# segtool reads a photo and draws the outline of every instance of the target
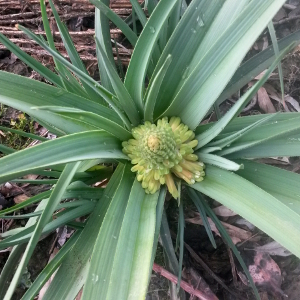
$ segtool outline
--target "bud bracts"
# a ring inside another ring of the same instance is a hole
[[[144,125],[140,125],[132,130],[133,139],[123,142],[123,152],[128,155],[134,165],[131,170],[137,173],[137,178],[141,183],[146,192],[152,194],[156,192],[162,184],[166,184],[170,193],[176,198],[178,197],[178,191],[174,179],[174,175],[184,180],[189,184],[202,181],[205,174],[204,169],[205,167],[203,163],[198,161],[197,155],[193,154],[193,148],[197,146],[198,141],[193,139],[195,135],[187,126],[181,123],[180,118],[176,117],[172,117],[169,122],[166,116],[165,118],[158,120],[157,125],[151,123],[146,121]]]

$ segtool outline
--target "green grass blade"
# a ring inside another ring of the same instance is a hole
[[[215,123],[215,125],[211,127],[205,132],[200,135],[197,135],[196,138],[198,140],[198,144],[196,148],[197,149],[204,146],[212,140],[227,126],[230,121],[240,113],[250,99],[256,94],[259,89],[267,80],[272,71],[273,71],[285,54],[289,52],[294,46],[294,44],[292,44],[283,51],[278,56],[271,66],[268,70],[256,84],[247,91],[225,115],[219,122]]]
[[[44,66],[21,49],[13,43],[1,33],[0,34],[0,42],[8,49],[13,53],[28,66],[37,72],[46,79],[58,87],[64,88],[63,87],[63,86],[59,76],[54,73]]]
[[[82,217],[89,214],[93,211],[95,207],[95,203],[89,202],[91,203],[71,209],[66,209],[55,215],[56,218],[52,221],[46,224],[42,231],[42,235],[46,235],[52,232],[59,227],[64,226],[77,218]],[[0,236],[5,239],[0,242],[0,249],[4,249],[8,247],[24,243],[26,243],[30,240],[33,235],[35,228],[35,224],[27,228],[20,228],[14,229],[7,231]]]
[[[0,182],[5,182],[31,172],[33,170],[42,169],[46,167],[82,160],[87,160],[99,158],[124,159],[128,159],[126,155],[121,152],[121,142],[115,138],[102,131],[90,131],[71,135],[57,139],[48,141],[30,148],[17,152],[5,157],[1,158],[0,173]]]
[[[76,109],[72,108],[63,107],[47,106],[43,106],[38,108],[38,110],[44,110],[52,112],[56,114],[68,117],[75,120],[80,119],[80,123],[81,122],[91,125],[95,130],[102,129],[111,134],[122,141],[125,141],[131,138],[131,133],[120,125],[108,119],[94,113]]]
[[[19,265],[17,269],[7,292],[3,300],[10,300],[25,268],[27,265],[36,245],[45,226],[50,220],[52,215],[64,192],[71,181],[79,164],[78,162],[76,163],[68,164],[65,168],[62,174],[52,192],[45,208],[36,226],[32,236],[23,255]]]
[[[153,51],[156,46],[156,42],[159,36],[161,30],[165,22],[169,16],[174,6],[178,0],[161,0],[150,17],[140,36],[135,48],[129,65],[127,71],[125,79],[125,86],[136,104],[139,110],[142,111],[145,104],[142,102],[144,89],[144,82],[147,70]]]
[[[153,122],[153,115],[154,109],[157,99],[158,93],[169,66],[172,60],[172,59],[171,55],[169,55],[162,66],[158,73],[156,75],[153,80],[149,85],[146,93],[144,97],[145,108],[144,113],[144,117],[145,121],[148,121]]]
[[[128,40],[132,45],[134,47],[137,41],[137,36],[125,22],[115,13],[106,5],[100,0],[88,0],[96,7],[109,19],[119,28]]]
[[[105,53],[104,48],[103,50],[100,43],[96,38],[96,43],[100,55],[109,77],[114,90],[124,111],[125,111],[131,122],[134,126],[138,125],[140,121],[140,118],[135,104],[133,100],[122,82],[114,67],[110,62],[108,58]]]
[[[169,107],[163,115],[171,116],[176,115],[181,117],[182,121],[191,129],[195,129],[219,96],[228,83],[230,78],[234,73],[251,46],[264,28],[283,4],[284,0],[260,0],[256,1],[251,1],[247,6],[230,25],[213,45],[191,73],[185,82]]]
[[[67,254],[77,241],[80,234],[80,231],[76,231],[72,236],[63,246],[60,250],[55,256],[47,265],[38,276],[30,287],[23,296],[21,300],[30,300],[34,298],[39,292],[47,281],[60,265],[61,263],[64,259]]]
[[[223,204],[251,222],[300,258],[300,242],[299,238],[300,230],[300,221],[299,214],[268,193],[247,180],[231,172],[215,167],[208,165],[206,169],[206,177],[201,183],[197,183],[191,186],[193,188]]]

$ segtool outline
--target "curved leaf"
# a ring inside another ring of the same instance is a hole
[[[92,131],[90,132],[84,132],[70,135],[46,142],[24,150],[17,152],[5,157],[1,158],[0,163],[0,182],[3,183],[30,172],[30,171],[60,164],[82,160],[88,160],[97,158],[128,159],[126,155],[121,152],[121,142],[110,135],[101,131]]]
[[[270,194],[247,180],[233,173],[208,165],[206,171],[206,178],[201,182],[190,186],[216,200],[242,216],[258,227],[280,243],[300,258],[300,218],[299,214]]]

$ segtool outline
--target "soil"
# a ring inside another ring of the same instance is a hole
[[[244,273],[228,248],[216,231],[214,235],[218,248],[213,248],[203,226],[199,225],[199,217],[192,204],[188,203],[185,208],[186,216],[185,240],[186,244],[183,263],[184,268],[183,279],[195,288],[204,291],[213,293],[219,300],[255,299]],[[237,215],[231,214],[217,203],[212,201],[212,207],[218,208],[221,220],[235,242],[251,273],[263,300],[300,299],[300,261],[294,255],[289,255],[280,247],[258,251],[257,247],[273,242],[268,236]],[[280,88],[279,75],[276,71],[244,111],[242,115],[269,113],[280,111],[300,111],[300,45],[282,62],[286,107],[280,105]],[[0,31],[8,37],[25,51],[53,70],[53,59],[38,46],[30,41],[19,31],[15,28],[15,24],[21,24],[40,34],[44,34],[38,0],[0,0]],[[56,8],[67,26],[77,49],[89,72],[95,79],[99,79],[94,40],[94,10],[87,0],[54,0]],[[59,232],[54,232],[39,243],[31,260],[23,280],[15,294],[14,299],[19,300],[27,287],[47,263],[51,255],[59,249],[58,238],[67,235],[63,227]],[[300,0],[289,0],[273,19],[278,39],[300,29]],[[38,188],[45,190],[50,186],[34,186],[8,183],[0,187],[0,209],[14,205],[23,199],[38,193]],[[30,128],[30,120],[20,112],[8,107],[0,106],[0,125],[31,131],[44,136],[53,137],[35,122]],[[10,72],[38,80],[45,81],[39,75],[28,67],[0,43],[0,70]],[[166,278],[157,272],[153,272],[148,292],[147,299],[175,299],[170,293],[170,285]],[[126,70],[132,51],[120,31],[112,26],[111,37],[123,46],[118,47],[119,58],[115,53],[115,61],[121,60],[123,70]],[[300,159],[284,157],[264,160],[263,162],[275,165],[300,174]],[[0,142],[18,149],[29,146],[28,140],[9,134],[4,135],[0,133]],[[267,29],[248,52],[247,59],[272,44]],[[128,17],[131,12],[131,3],[127,0],[111,1],[111,8],[123,18]],[[177,232],[177,210],[176,203],[168,202],[168,213],[171,230]],[[48,10],[56,47],[63,55],[67,56],[49,8]],[[0,219],[0,232],[25,225],[24,221],[13,221]],[[236,99],[234,95],[220,105],[221,115],[228,111]],[[159,246],[156,259],[156,263],[166,269],[162,248]],[[1,271],[10,251],[0,251],[0,271]],[[211,121],[216,119],[214,112],[209,119]],[[186,299],[197,299],[194,297],[186,294]],[[24,126],[19,128],[22,121]]]

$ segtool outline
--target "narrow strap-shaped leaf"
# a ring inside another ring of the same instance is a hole
[[[99,51],[99,55],[101,55],[101,58],[108,74],[111,83],[116,94],[123,109],[126,113],[133,125],[136,126],[139,124],[140,120],[136,105],[135,104],[127,90],[121,80],[115,69],[109,60],[105,53],[105,52],[100,43],[96,37],[96,43]]]
[[[26,53],[13,43],[1,33],[0,34],[0,42],[6,47],[28,66],[37,72],[46,79],[58,87],[63,87],[62,83],[58,75],[57,75]]]
[[[0,281],[0,299],[3,299],[9,286],[12,277],[13,277],[15,270],[17,267],[21,257],[26,249],[26,245],[22,244],[14,247],[13,248],[6,263],[1,272]],[[37,220],[37,217],[32,217],[34,218],[30,218],[25,226],[25,228],[27,228],[35,224]],[[46,204],[46,200],[43,200],[37,207],[34,211],[39,211],[43,210]]]
[[[155,76],[162,66],[168,55],[172,55],[173,59],[167,72],[160,89],[157,103],[156,104],[155,115],[156,119],[170,104],[177,89],[186,79],[192,67],[190,63],[197,50],[214,19],[216,15],[222,7],[224,1],[220,0],[193,0],[190,4],[184,14],[166,45],[163,49],[163,52],[159,60],[154,73],[153,76]],[[174,9],[178,8],[177,3]],[[204,18],[205,26],[202,23]],[[206,15],[202,15],[204,11]]]
[[[96,129],[102,129],[109,133],[113,135],[122,141],[128,140],[132,136],[130,132],[123,127],[116,123],[108,119],[96,114],[89,112],[84,111],[77,109],[65,107],[46,106],[38,107],[38,110],[45,110],[77,120],[78,118],[81,122],[86,123],[92,126]]]
[[[15,150],[7,146],[0,144],[0,152],[4,153],[5,154],[11,154],[15,152]]]
[[[217,40],[190,74],[170,105],[163,115],[170,116],[179,116],[182,120],[190,129],[194,130],[217,99],[227,84],[249,49],[260,33],[280,8],[285,0],[259,0],[257,1],[251,1],[247,6],[230,25]]]
[[[9,300],[12,296],[15,289],[21,277],[24,270],[27,265],[37,243],[38,243],[39,239],[44,227],[48,222],[52,215],[64,192],[71,181],[75,173],[78,166],[79,166],[79,162],[69,164],[66,166],[52,192],[45,208],[41,216],[38,221],[33,234],[31,238],[23,255],[19,265],[16,271],[9,288],[3,300]]]
[[[276,59],[268,70],[256,84],[247,91],[225,115],[220,121],[216,123],[205,132],[200,135],[197,135],[196,138],[198,142],[196,149],[202,147],[208,143],[220,133],[234,117],[238,115],[242,110],[250,99],[256,94],[259,89],[266,81],[271,73],[276,67],[285,54],[289,52],[294,46],[293,44],[285,49],[284,49]]]
[[[89,265],[89,261],[94,247],[95,241],[97,237],[104,218],[110,205],[112,200],[118,196],[120,200],[123,195],[124,189],[130,179],[131,170],[120,163],[105,189],[104,195],[97,204],[89,218],[77,242],[70,251],[60,267],[44,296],[44,300],[63,299],[74,299],[82,287],[86,280]]]
[[[227,148],[217,152],[216,154],[222,156],[231,154],[235,152],[240,152],[245,149],[250,148],[257,145],[268,141],[275,138],[279,138],[285,136],[291,135],[294,133],[300,133],[300,116],[297,118],[279,122],[276,121],[271,124],[261,126],[258,130],[249,132],[235,142]],[[267,152],[263,155],[268,156],[271,155]]]
[[[138,272],[139,276],[136,283],[139,288],[137,292],[141,295],[145,292],[148,284],[148,280],[152,250],[153,241],[150,234],[140,233],[142,227],[145,221],[152,218],[149,211],[145,212],[145,204],[153,204],[156,211],[156,203],[158,196],[158,192],[154,195],[146,195],[139,182],[135,180],[130,193],[129,198],[121,228],[114,256],[110,259],[113,259],[111,272],[105,271],[109,277],[107,279],[109,283],[107,288],[102,286],[101,281],[98,286],[93,287],[89,283],[89,276],[87,279],[87,286],[85,296],[89,299],[94,298],[93,295],[97,295],[104,299],[126,299],[131,297],[127,294],[130,290],[132,277],[135,272]],[[102,269],[103,263],[99,262],[95,267],[91,267],[90,274],[99,274],[100,277],[103,272],[98,269]],[[143,259],[143,264],[138,264],[138,270],[133,269],[138,258]],[[151,231],[151,227],[147,224],[146,230]],[[113,288],[118,281],[118,289]],[[140,246],[144,249],[139,249]],[[140,267],[144,265],[142,269]]]
[[[111,285],[110,283],[113,264],[117,249],[118,242],[122,237],[121,229],[125,221],[124,218],[133,183],[135,179],[132,172],[126,179],[124,176],[124,181],[122,186],[122,190],[119,191],[112,200],[104,218],[96,239],[91,259],[89,271],[83,291],[82,299],[92,299],[96,298],[103,299],[108,299],[107,294],[111,288],[115,290],[116,284]],[[135,226],[134,222],[130,225]],[[114,222],[111,221],[113,217]],[[119,285],[121,282],[117,281]],[[138,208],[138,201],[137,206]]]
[[[6,214],[8,214],[25,207],[31,204],[37,203],[38,202],[49,197],[51,193],[51,191],[45,191],[26,200],[9,208],[5,209],[0,211],[0,217],[1,217]]]
[[[172,60],[172,59],[171,55],[169,55],[162,66],[158,73],[156,75],[152,82],[150,82],[150,83],[144,98],[146,100],[142,101],[145,103],[144,116],[145,121],[149,121],[153,123],[153,115],[154,109],[157,99],[158,93],[164,78]]]
[[[164,204],[167,190],[165,186],[163,186],[160,188],[160,192],[156,209],[156,224],[155,228],[154,241],[152,249],[152,256],[150,265],[150,269],[149,274],[151,274],[152,267],[155,259],[157,247],[159,236],[161,224],[163,210],[164,208]],[[150,277],[149,275],[149,281],[150,279],[151,275]]]
[[[156,42],[159,36],[161,30],[165,22],[169,16],[174,6],[178,0],[161,0],[150,17],[140,36],[135,48],[129,65],[127,71],[125,79],[125,86],[132,97],[137,106],[139,110],[143,109],[144,104],[142,103],[144,87],[144,82],[146,74],[147,68],[149,64],[153,51],[156,46]]]
[[[61,263],[64,259],[66,255],[74,245],[76,242],[80,234],[80,231],[76,231],[72,236],[63,246],[55,256],[46,266],[38,276],[33,283],[22,297],[22,300],[31,300],[37,295],[44,285],[60,265]]]
[[[174,274],[178,274],[179,270],[179,266],[177,258],[174,249],[173,245],[170,231],[168,223],[167,216],[165,211],[164,209],[162,216],[161,226],[160,231],[160,236],[162,245],[170,263],[170,265]]]
[[[231,249],[239,262],[248,279],[253,290],[256,298],[257,300],[261,300],[261,299],[258,292],[253,280],[246,265],[237,248],[233,242],[230,236],[227,232],[223,225],[215,214],[214,212],[205,201],[204,201],[201,196],[201,200],[199,199],[200,201],[203,205],[207,213],[211,218],[215,224],[223,238]]]
[[[240,165],[234,162],[220,156],[212,154],[206,153],[198,153],[199,160],[207,164],[208,164],[220,167],[220,168],[225,169],[231,171],[236,171],[243,168],[243,165]]]
[[[300,258],[300,219],[299,214],[268,193],[247,180],[231,172],[215,167],[208,165],[206,169],[206,177],[202,182],[191,185],[191,187],[211,197],[229,208],[248,220],[280,243]]]
[[[51,132],[57,133],[60,136],[66,133],[72,133],[78,131],[83,131],[88,130],[87,126],[83,126],[84,124],[71,121],[64,117],[44,111],[38,111],[30,109],[33,107],[49,105],[58,106],[73,107],[98,114],[119,124],[123,124],[121,120],[113,110],[88,99],[83,98],[64,90],[33,80],[13,74],[0,71],[0,79],[1,83],[0,88],[0,102],[20,110],[28,114],[48,129],[51,125]],[[14,85],[10,84],[14,81]]]
[[[135,46],[135,45],[137,41],[137,36],[125,22],[115,13],[106,5],[100,0],[89,0],[89,2],[90,2],[94,5],[109,19],[119,28],[120,28],[122,32],[133,46]]]
[[[276,58],[280,55],[279,52],[279,48],[277,40],[276,35],[275,29],[272,21],[270,21],[268,25],[268,27],[274,50],[274,51]],[[282,97],[282,104],[285,105],[284,100],[284,84],[282,66],[280,61],[278,64],[278,71],[280,82],[281,91]]]
[[[179,269],[178,276],[177,289],[177,293],[179,293],[181,280],[182,274],[183,257],[184,251],[184,228],[185,226],[184,213],[182,201],[180,201],[179,208],[178,230],[179,248]]]
[[[104,50],[111,64],[115,67],[114,63],[114,58],[112,50],[111,39],[110,31],[109,20],[98,8],[95,8],[95,37],[99,42]],[[98,47],[96,47],[97,59],[98,63],[98,67],[100,75],[101,84],[109,91],[114,94],[114,91],[104,65],[101,55],[100,55]],[[109,0],[103,2],[109,5]]]
[[[229,154],[227,157],[231,159],[248,158],[257,158],[291,156],[300,156],[300,133],[298,130],[297,133],[288,133],[279,137],[273,139],[267,140],[262,143],[259,143],[249,148],[245,148],[242,150]]]
[[[240,66],[236,71],[232,78],[225,89],[219,97],[216,102],[218,104],[222,103],[222,102],[244,86],[254,78],[270,66],[276,57],[275,58],[274,49],[272,45],[260,52],[240,65]],[[300,42],[300,30],[298,30],[293,33],[285,37],[278,41],[279,50],[282,50],[292,43],[296,43],[298,45]]]
[[[95,203],[90,202],[90,203],[71,209],[66,209],[60,212],[55,215],[56,218],[50,222],[46,224],[42,231],[41,235],[46,235],[52,232],[58,228],[67,224],[71,221],[89,214],[93,211],[95,207]],[[5,239],[0,242],[0,249],[4,249],[8,247],[24,243],[26,243],[30,240],[33,235],[36,225],[36,224],[24,229],[20,228],[8,231],[1,235]]]
[[[72,63],[74,65],[79,69],[84,72],[88,75],[88,73],[76,49],[69,33],[65,25],[62,23],[53,3],[52,0],[48,0],[50,5],[59,31],[64,45],[66,49]],[[83,82],[82,84],[84,88],[90,97],[91,98],[97,97],[97,95],[93,89],[92,89],[87,85]]]
[[[65,66],[75,73],[80,79],[80,80],[84,82],[97,93],[101,97],[106,101],[119,116],[129,129],[131,126],[128,120],[113,101],[114,95],[112,94],[97,82],[84,72],[79,69],[70,63],[64,58],[55,51],[53,50],[41,39],[29,30],[22,26],[18,27],[27,35],[45,49],[54,57],[59,61]]]
[[[139,3],[137,0],[130,0],[131,3],[133,8],[137,15],[139,19],[139,20],[143,27],[146,25],[147,21],[147,20],[146,16]]]
[[[242,160],[236,160],[237,164],[238,163],[244,164],[244,169],[238,171],[237,174],[252,182],[269,193],[275,197],[280,201],[293,210],[300,214],[300,175],[283,169],[268,165],[248,160]]]
[[[276,114],[270,114],[265,117],[242,129],[225,137],[216,140],[209,143],[209,147],[207,148],[216,148],[212,151],[220,150],[226,146],[236,141],[244,135],[251,132],[251,131],[256,129],[259,126],[265,123],[276,116]],[[200,150],[203,152],[203,150],[208,149],[206,148]]]
[[[0,126],[0,130],[5,131],[6,131],[20,135],[26,137],[33,139],[33,140],[46,141],[49,139],[42,137],[41,136],[30,133],[25,132],[20,130],[18,130],[11,128],[3,126]]]
[[[60,164],[82,160],[86,160],[98,158],[128,159],[126,155],[121,152],[121,142],[110,135],[102,131],[90,131],[71,135],[57,139],[48,141],[30,148],[17,152],[5,157],[1,158],[0,173],[0,182],[5,182],[30,172],[30,171]]]
[[[195,205],[199,213],[203,223],[203,225],[205,229],[211,243],[216,250],[217,246],[212,232],[211,227],[207,218],[205,210],[203,205],[195,191],[191,188],[189,188],[188,191],[188,193],[190,197]]]

